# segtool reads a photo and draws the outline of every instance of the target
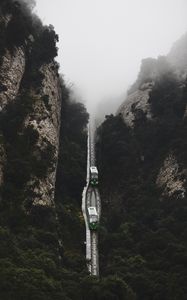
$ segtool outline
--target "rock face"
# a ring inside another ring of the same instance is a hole
[[[41,178],[39,179],[35,176],[33,176],[28,184],[31,190],[33,190],[36,196],[33,202],[34,205],[53,205],[55,185],[56,171],[58,158],[59,142],[60,119],[61,107],[61,93],[59,79],[56,72],[54,63],[49,63],[51,64],[42,66],[41,71],[44,77],[40,91],[39,96],[40,100],[35,104],[32,114],[27,116],[27,118],[25,121],[25,126],[27,127],[31,126],[38,132],[38,136],[36,156],[37,158],[42,160],[42,152],[46,150],[50,144],[52,151],[52,155],[51,159],[53,163],[50,167],[45,178]],[[46,98],[46,102],[42,101]],[[34,97],[37,97],[36,93]]]
[[[33,205],[54,206],[54,196],[56,172],[58,156],[61,107],[61,88],[57,65],[54,59],[56,52],[55,40],[56,36],[52,28],[43,27],[40,21],[35,19],[36,25],[31,25],[32,17],[25,6],[24,10],[18,2],[7,1],[10,3],[3,2],[0,13],[0,29],[4,38],[1,47],[0,82],[0,108],[1,120],[6,120],[7,124],[1,126],[1,133],[0,184],[2,189],[6,183],[5,176],[10,177],[7,172],[7,165],[9,164],[11,147],[22,147],[13,141],[18,139],[20,136],[24,137],[26,130],[31,131],[37,137],[37,141],[32,143],[30,150],[24,152],[25,158],[25,164],[31,164],[27,160],[32,154],[33,165],[21,188],[25,194],[25,190],[33,196],[28,200]],[[8,127],[12,122],[16,124],[14,129]],[[18,115],[17,119],[12,115],[14,111]],[[46,51],[45,41],[50,49]],[[17,37],[14,31],[17,25]],[[21,25],[21,32],[18,32]],[[27,105],[27,99],[30,99]],[[25,135],[25,139],[29,138]],[[22,16],[19,20],[20,15]]]
[[[122,113],[125,123],[131,127],[133,127],[133,124],[136,118],[135,113],[137,109],[142,110],[148,119],[152,119],[152,113],[150,101],[150,95],[155,85],[155,82],[159,81],[164,75],[168,73],[173,71],[172,67],[164,57],[159,57],[158,60],[150,58],[142,60],[142,63],[139,75],[137,81],[133,84],[128,93],[128,96],[119,108],[117,114]]]
[[[167,57],[159,57],[157,60],[148,58],[142,61],[141,69],[137,80],[128,93],[127,97],[118,110],[117,114],[121,114],[125,123],[131,130],[136,132],[137,124],[142,127],[142,131],[147,129],[146,124],[153,128],[152,136],[154,140],[154,135],[158,128],[162,128],[163,133],[168,131],[168,136],[171,135],[168,144],[164,149],[167,149],[157,176],[156,183],[163,190],[163,194],[170,196],[179,193],[180,197],[184,197],[186,183],[183,174],[186,173],[186,167],[182,161],[178,162],[178,155],[177,150],[173,152],[172,140],[176,140],[175,132],[175,128],[180,127],[184,127],[183,123],[185,122],[187,114],[186,85],[187,63],[187,35],[184,35],[173,47]],[[144,121],[141,123],[137,123],[143,117]],[[159,149],[157,155],[160,156]],[[155,140],[158,138],[155,134]],[[180,138],[180,132],[178,137]]]
[[[123,116],[125,123],[131,127],[133,127],[133,122],[135,121],[135,117],[134,110],[140,109],[141,110],[145,113],[148,119],[151,119],[152,117],[149,101],[149,94],[151,90],[152,86],[152,83],[150,82],[148,83],[146,83],[142,84],[138,90],[133,92],[128,96],[126,100],[120,107],[118,111],[119,114],[120,112]]]
[[[160,57],[156,60],[152,59],[144,60],[137,80],[129,91],[126,99],[120,107],[116,116],[112,115],[107,116],[105,120],[97,130],[97,164],[100,176],[99,185],[102,201],[102,207],[103,231],[99,233],[103,242],[100,251],[101,260],[100,267],[101,274],[123,274],[128,285],[132,285],[138,299],[161,299],[186,299],[186,285],[180,279],[187,275],[185,265],[187,250],[187,233],[186,229],[187,207],[187,117],[186,113],[187,99],[187,78],[183,63],[187,61],[187,41],[183,40],[181,50],[177,45],[168,57]],[[178,287],[175,292],[173,288],[173,279]],[[160,278],[164,279],[160,286]]]
[[[15,49],[14,53],[12,53],[7,49],[5,50],[5,54],[2,59],[2,64],[0,68],[0,112],[2,113],[3,111],[10,102],[14,101],[15,98],[18,94],[25,67],[25,56],[24,51],[21,47]],[[5,148],[3,144],[3,139],[1,142],[1,147],[0,170],[0,184],[2,187],[4,175],[3,177],[3,171],[6,159],[6,153]]]
[[[1,111],[9,102],[14,100],[18,93],[21,81],[24,73],[25,67],[25,56],[24,49],[20,47],[15,49],[14,53],[10,53],[10,51],[6,50],[6,52],[2,59],[3,61],[0,70],[0,81],[1,79],[0,85],[1,89],[0,96],[0,101]]]
[[[186,181],[184,174],[184,169],[182,172],[180,169],[179,164],[176,159],[176,158],[173,154],[169,154],[167,158],[164,161],[163,166],[162,166],[158,175],[156,183],[157,183],[160,188],[164,188],[163,194],[165,194],[171,196],[176,194],[177,191],[177,193],[179,198],[184,198],[185,194],[185,185]]]

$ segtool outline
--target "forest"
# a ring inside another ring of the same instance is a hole
[[[168,153],[173,153],[179,162],[179,170],[186,169],[186,144],[185,140],[186,128],[186,117],[184,117],[186,102],[186,83],[182,88],[174,73],[169,70],[162,75],[156,82],[149,99],[154,119],[148,120],[144,112],[140,109],[134,111],[136,118],[131,129],[124,122],[122,115],[115,116],[111,115],[107,116],[104,122],[98,130],[97,151],[98,164],[101,183],[100,187],[102,198],[103,213],[100,237],[100,263],[103,276],[109,276],[115,273],[130,286],[136,295],[137,299],[152,299],[157,300],[186,299],[187,291],[185,281],[187,277],[186,267],[187,259],[186,219],[187,208],[186,193],[179,190],[171,195],[164,193],[163,189],[157,185],[157,178],[164,159]]]

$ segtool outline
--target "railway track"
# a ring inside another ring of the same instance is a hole
[[[87,162],[87,184],[83,192],[82,207],[82,209],[85,221],[86,227],[86,256],[88,268],[90,275],[97,276],[99,276],[99,262],[98,239],[98,231],[94,230],[90,230],[89,226],[89,222],[88,207],[95,207],[97,211],[98,215],[98,219],[100,219],[101,215],[101,201],[98,188],[90,185],[90,166],[94,166],[95,164],[95,151],[94,134],[94,130],[92,125],[89,125],[88,135]]]

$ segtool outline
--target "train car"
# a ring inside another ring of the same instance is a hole
[[[88,207],[89,225],[90,230],[97,230],[98,228],[98,214],[95,207]]]
[[[90,183],[93,187],[94,186],[98,185],[98,172],[97,167],[93,166],[91,166],[90,169]]]

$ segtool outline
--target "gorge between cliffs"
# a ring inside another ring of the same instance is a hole
[[[64,80],[56,60],[58,36],[52,25],[45,26],[33,12],[33,1],[0,0],[0,7],[0,247],[0,299],[5,300],[160,300],[186,300],[187,290],[187,143],[187,33],[176,42],[167,56],[143,59],[137,80],[131,87],[116,113],[107,115],[97,127],[95,133],[95,142],[96,162],[99,173],[99,186],[102,202],[102,215],[99,227],[99,250],[100,276],[90,276],[85,255],[85,224],[81,209],[82,201],[82,191],[86,184],[88,122],[90,117],[84,104],[78,101]]]

